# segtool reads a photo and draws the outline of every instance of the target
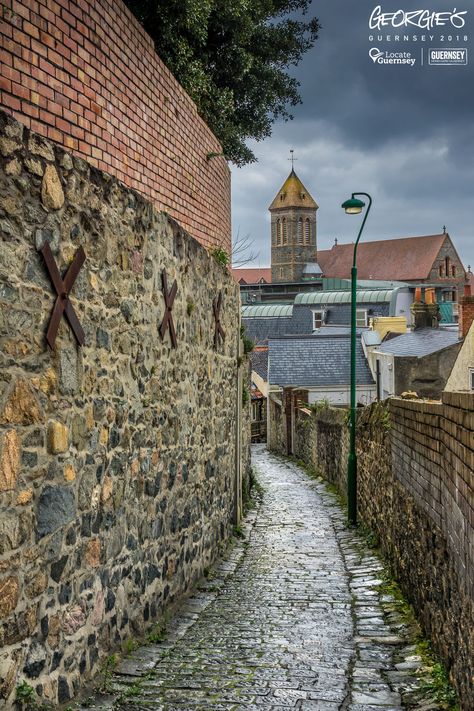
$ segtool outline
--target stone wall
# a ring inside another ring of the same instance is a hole
[[[450,672],[451,679],[460,696],[462,710],[472,709],[474,643],[472,632],[474,607],[474,394],[444,393],[443,402],[394,400],[359,410],[357,439],[358,455],[358,519],[376,533],[382,550],[409,601],[414,605],[421,623]],[[293,453],[334,484],[345,499],[347,487],[348,434],[344,410],[320,408],[312,412],[305,408],[296,415]],[[274,432],[270,442],[272,448],[279,437]],[[282,436],[286,429],[282,424]]]
[[[276,209],[271,211],[271,253],[272,283],[287,282],[298,282],[302,280],[305,263],[315,263],[317,259],[317,233],[316,210],[312,208],[307,209],[301,208],[295,209],[288,208],[281,210]],[[310,244],[299,244],[297,236],[297,224],[300,217],[310,220]],[[276,221],[286,219],[287,238],[284,244],[277,244],[276,235]]]
[[[280,393],[269,394],[268,401],[268,420],[267,441],[269,449],[279,454],[287,454],[287,437],[286,420]]]
[[[420,398],[431,399],[440,398],[449,378],[461,348],[462,341],[448,347],[425,356],[421,359],[415,356],[396,357],[394,367],[395,395],[400,395],[407,391],[414,391]]]
[[[294,454],[312,468],[318,471],[323,471],[326,479],[338,487],[345,497],[345,486],[347,471],[347,461],[349,442],[347,427],[347,412],[343,409],[323,405],[311,408],[296,409],[293,448]]]
[[[453,284],[457,285],[458,291],[458,296],[462,295],[466,278],[465,269],[448,234],[446,238],[438,254],[432,269],[426,281],[430,283],[449,285]],[[445,274],[445,260],[447,256],[449,260],[451,274]],[[440,267],[443,267],[443,276],[440,276]],[[452,267],[455,266],[455,275],[452,274]]]
[[[68,699],[97,668],[104,653],[142,635],[149,626],[193,584],[211,562],[235,525],[237,397],[239,373],[239,291],[229,272],[176,223],[122,184],[29,130],[5,114],[0,114],[0,671],[0,696],[10,709],[15,685],[23,678],[54,703]],[[80,349],[63,317],[54,352],[46,345],[45,336],[56,296],[37,248],[47,241],[62,273],[80,245],[87,257],[72,290],[72,304],[85,333],[85,345]],[[168,331],[162,341],[158,331],[165,310],[161,270],[167,270],[169,289],[176,278],[178,289],[172,312],[177,334],[177,349],[172,348]],[[221,321],[226,338],[214,345],[215,326],[212,301],[222,292]]]
[[[0,105],[35,132],[56,142],[101,170],[114,176],[149,199],[161,210],[168,212],[197,239],[205,245],[221,245],[230,252],[230,172],[218,141],[198,114],[195,105],[155,52],[153,42],[121,0],[2,0],[0,7]]]

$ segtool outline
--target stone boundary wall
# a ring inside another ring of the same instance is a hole
[[[208,154],[221,154],[222,148],[208,127],[198,115],[195,105],[157,55],[151,39],[121,0],[2,0],[0,7],[0,106],[9,111],[27,127],[63,146],[95,167],[114,176],[152,201],[158,209],[168,212],[205,246],[220,245],[230,252],[230,172],[226,161],[221,155],[207,160]]]
[[[268,448],[276,453],[286,455],[287,453],[287,440],[286,423],[283,404],[279,398],[282,395],[276,394],[270,394],[268,398],[268,419],[267,438]]]
[[[460,696],[462,710],[472,709],[474,644],[472,625],[474,610],[474,394],[444,393],[442,402],[393,399],[388,403],[378,403],[359,411],[357,440],[358,454],[358,510],[360,521],[377,534],[381,548],[408,600],[412,603],[423,626],[450,672],[451,679]],[[347,489],[348,428],[344,409],[326,408],[311,412],[307,408],[298,410],[295,422],[293,445],[294,454],[335,485],[345,499]],[[274,445],[279,436],[274,432],[269,446],[279,451]],[[282,422],[280,436],[286,430]]]
[[[124,185],[24,127],[6,113],[0,113],[0,703],[12,708],[15,685],[24,679],[53,704],[67,701],[98,668],[105,653],[143,636],[148,628],[195,583],[225,544],[234,527],[239,477],[237,392],[246,374],[239,362],[240,292],[230,273],[176,223]],[[85,346],[80,349],[63,317],[54,352],[46,345],[45,336],[56,296],[38,248],[47,241],[62,274],[81,245],[87,257],[70,294],[73,306],[85,333]],[[161,279],[165,267],[170,288],[176,278],[178,289],[172,310],[178,346],[173,349],[168,332],[162,341],[158,331],[165,309]],[[226,339],[214,344],[215,325],[212,301],[221,292],[223,298],[220,316]]]

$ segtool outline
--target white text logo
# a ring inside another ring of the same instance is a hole
[[[467,49],[429,49],[429,65],[467,65],[468,61],[467,56]]]
[[[455,28],[459,29],[465,27],[465,16],[468,11],[457,11],[456,7],[452,11],[440,12],[425,10],[405,11],[400,9],[394,12],[383,13],[380,4],[374,8],[369,19],[369,28],[372,30],[379,30],[384,27],[390,26],[394,28],[411,27],[415,27],[420,29],[431,30],[436,27],[450,25]]]
[[[407,65],[412,67],[415,65],[416,59],[408,52],[387,52],[381,51],[377,48],[373,47],[369,51],[369,55],[373,62],[378,64],[393,65]]]

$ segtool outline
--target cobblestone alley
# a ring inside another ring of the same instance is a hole
[[[228,559],[215,569],[203,587],[185,605],[170,625],[166,641],[141,648],[122,661],[109,683],[114,692],[87,700],[87,708],[178,710],[217,709],[299,709],[303,711],[361,711],[402,709],[401,693],[417,686],[412,673],[419,663],[412,647],[393,631],[403,629],[388,600],[377,591],[381,567],[378,561],[344,525],[344,515],[322,483],[310,479],[296,465],[276,458],[259,445],[254,450],[254,464],[265,493],[258,513],[252,512],[244,525],[245,540],[237,545]]]

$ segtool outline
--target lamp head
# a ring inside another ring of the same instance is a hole
[[[344,202],[341,207],[345,210],[346,214],[357,214],[361,213],[362,209],[366,204],[360,200],[356,198],[352,197]]]

